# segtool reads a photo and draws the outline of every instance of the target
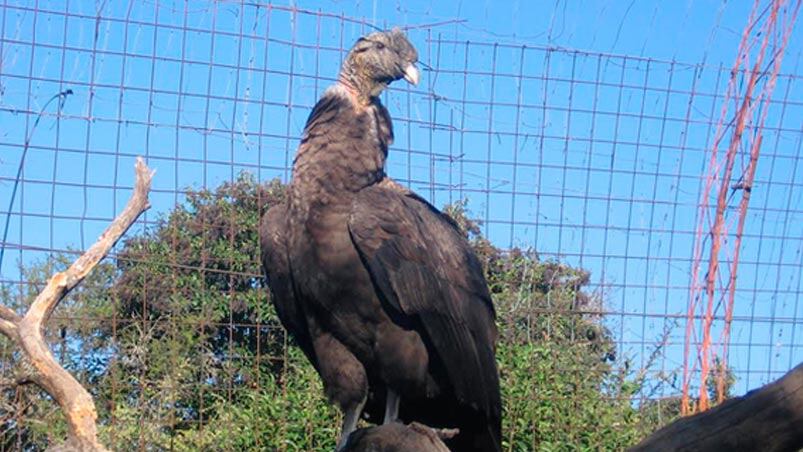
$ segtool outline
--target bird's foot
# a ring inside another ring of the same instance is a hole
[[[394,391],[388,387],[387,391],[386,402],[386,408],[384,417],[383,424],[384,425],[394,422],[398,419],[399,406],[400,398],[398,394]]]
[[[359,404],[347,410],[344,414],[344,419],[341,432],[341,435],[335,451],[339,452],[344,449],[345,446],[351,433],[355,431],[360,416],[367,399],[366,396]]]

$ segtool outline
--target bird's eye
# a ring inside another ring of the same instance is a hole
[[[377,42],[376,44],[377,48],[381,50],[385,48],[385,44],[381,42]]]

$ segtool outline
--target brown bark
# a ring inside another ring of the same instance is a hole
[[[803,364],[800,364],[782,378],[763,387],[750,392],[743,396],[728,400],[711,409],[693,416],[682,418],[661,429],[631,449],[631,451],[720,451],[729,450],[796,451],[803,448]]]
[[[65,451],[103,451],[108,450],[97,441],[96,410],[92,397],[73,376],[60,366],[51,353],[44,337],[44,325],[58,304],[70,290],[80,283],[105,256],[119,239],[142,213],[150,207],[148,198],[153,172],[138,158],[136,165],[136,183],[133,194],[125,208],[92,246],[65,271],[54,274],[22,318],[5,306],[0,306],[0,332],[19,345],[37,372],[29,378],[51,395],[59,404],[68,422],[68,437],[67,442],[51,449]]]
[[[434,429],[416,422],[406,425],[396,422],[373,427],[360,429],[351,434],[346,444],[341,452],[429,452],[450,452],[442,440],[451,438],[460,433],[455,429]]]

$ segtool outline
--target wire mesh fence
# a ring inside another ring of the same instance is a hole
[[[343,56],[355,39],[373,29],[368,20],[264,3],[199,2],[162,5],[134,2],[118,6],[40,1],[3,4],[0,14],[0,199],[5,229],[1,267],[4,303],[19,309],[27,305],[48,274],[91,244],[122,207],[133,185],[133,159],[142,154],[156,171],[151,210],[131,229],[113,257],[60,307],[50,331],[55,355],[91,388],[99,406],[103,434],[113,448],[166,449],[318,449],[334,443],[337,413],[326,405],[317,378],[278,325],[261,282],[256,226],[260,212],[282,196],[281,182],[288,182],[295,148],[308,113],[323,89],[334,81]],[[395,133],[387,173],[437,205],[476,221],[472,236],[488,266],[503,329],[500,363],[503,372],[507,444],[522,451],[547,444],[549,429],[565,431],[563,439],[605,448],[609,429],[622,435],[620,446],[670,419],[677,411],[696,230],[707,164],[732,68],[725,66],[539,46],[446,38],[437,25],[406,30],[428,68],[419,87],[396,84],[382,97],[393,118]],[[803,81],[798,73],[780,73],[763,127],[762,150],[744,228],[727,360],[733,395],[769,382],[803,360],[800,300],[803,269],[803,177],[799,168],[803,130]],[[40,393],[23,385],[5,385],[1,425],[2,450],[35,450],[58,433],[59,415]],[[8,380],[24,371],[9,342],[3,341],[0,374]],[[629,419],[600,416],[604,406],[632,409]],[[544,375],[567,375],[561,384],[532,378]],[[724,308],[718,306],[713,318],[724,322]]]

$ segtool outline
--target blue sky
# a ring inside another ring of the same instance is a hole
[[[240,5],[236,2],[107,2],[96,21],[100,1],[8,1],[0,10],[2,67],[0,71],[0,203],[4,220],[26,137],[31,137],[22,182],[12,209],[7,254],[0,270],[5,281],[18,279],[16,264],[41,258],[50,250],[90,245],[130,194],[134,156],[143,154],[157,171],[148,222],[182,200],[182,189],[217,186],[246,169],[264,180],[289,177],[288,166],[310,107],[336,74],[345,47],[375,26],[445,24],[410,29],[409,35],[429,69],[417,88],[399,83],[383,98],[393,117],[396,134],[388,173],[439,205],[467,197],[470,211],[483,220],[485,231],[497,245],[532,247],[544,256],[590,269],[595,290],[604,294],[608,320],[620,344],[620,354],[632,357],[639,368],[668,323],[685,313],[703,162],[751,2],[521,1],[508,3],[412,1],[394,2],[299,1]],[[799,307],[803,240],[803,169],[800,160],[803,119],[803,84],[799,65],[803,33],[799,26],[792,35],[781,73],[775,92],[743,241],[730,359],[737,372],[740,392],[773,379],[803,359],[803,307]],[[684,319],[679,319],[653,372],[681,368]],[[51,97],[71,88],[60,112]],[[147,223],[142,221],[131,233],[141,232]]]

